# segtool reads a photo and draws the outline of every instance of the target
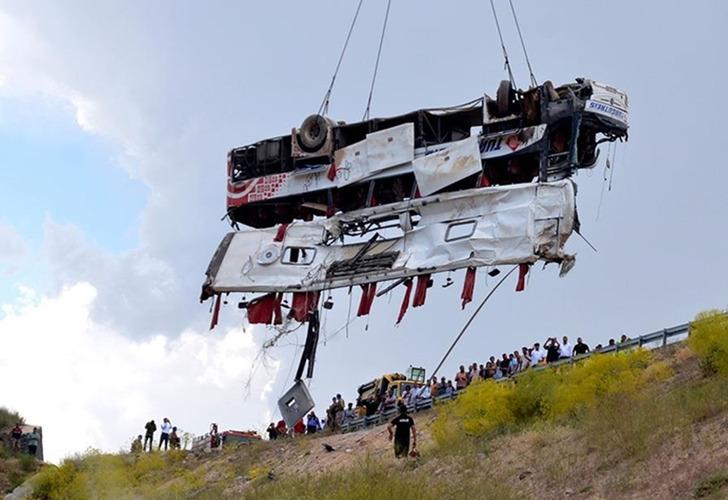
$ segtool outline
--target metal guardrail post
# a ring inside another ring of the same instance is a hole
[[[661,331],[663,332],[662,339],[662,345],[663,347],[667,345],[667,339],[668,337],[666,328],[665,328]]]

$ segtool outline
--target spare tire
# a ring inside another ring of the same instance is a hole
[[[303,122],[298,131],[298,140],[302,149],[307,152],[314,152],[320,149],[325,143],[327,138],[330,125],[328,120],[324,117],[318,114],[314,114],[307,117]]]
[[[496,96],[497,109],[499,117],[504,117],[509,115],[510,104],[512,100],[512,97],[514,92],[512,87],[510,81],[506,80],[501,81],[497,91]]]

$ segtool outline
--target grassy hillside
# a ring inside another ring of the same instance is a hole
[[[307,498],[376,499],[507,498],[623,498],[726,497],[728,491],[728,319],[721,313],[704,313],[697,317],[689,341],[654,353],[640,350],[597,356],[573,366],[528,373],[514,382],[497,384],[489,381],[471,387],[455,401],[415,416],[420,435],[420,459],[395,460],[382,427],[344,435],[332,435],[288,441],[265,442],[204,457],[195,457],[184,452],[138,456],[92,453],[66,460],[60,467],[48,467],[33,479],[37,498],[181,498]],[[337,450],[328,454],[321,444],[328,443]]]
[[[11,449],[9,440],[0,444],[0,496],[10,492],[16,487],[24,482],[27,477],[37,471],[38,465],[34,458],[24,454],[20,454],[16,453]],[[24,422],[22,417],[19,413],[0,406],[0,431],[4,432],[10,429],[18,422]],[[3,435],[3,440],[8,439],[8,436]]]

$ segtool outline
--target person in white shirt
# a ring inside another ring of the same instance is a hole
[[[420,389],[417,394],[417,400],[420,401],[426,400],[430,398],[431,397],[431,393],[430,388],[428,385],[423,385]]]
[[[165,417],[161,426],[161,433],[159,442],[158,449],[161,449],[162,445],[163,443],[164,445],[165,452],[168,448],[169,442],[169,437],[172,430],[172,426],[170,420]]]
[[[573,347],[569,342],[568,344],[568,339],[565,335],[562,339],[563,341],[560,347],[560,359],[569,359],[572,357]]]
[[[531,364],[534,366],[538,365],[545,357],[545,351],[541,350],[539,343],[535,343],[532,351],[531,352]]]

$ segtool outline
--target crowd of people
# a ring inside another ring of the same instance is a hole
[[[172,425],[170,420],[165,417],[161,425],[160,431],[161,431],[158,443],[157,450],[161,450],[163,446],[165,451],[169,449],[181,449],[181,441],[177,431],[177,427]],[[131,448],[132,453],[153,452],[154,435],[157,430],[157,426],[154,420],[151,420],[145,424],[145,432],[143,442],[141,433],[132,443]]]
[[[11,445],[14,452],[27,452],[29,455],[36,456],[37,451],[40,443],[41,438],[40,433],[38,428],[35,426],[31,432],[24,432],[21,422],[17,422],[10,433]]]
[[[452,395],[456,392],[464,389],[473,382],[479,380],[492,379],[496,380],[511,377],[532,367],[573,359],[574,357],[590,353],[592,349],[579,336],[575,344],[571,344],[567,336],[563,336],[560,343],[556,337],[550,337],[542,344],[538,342],[534,343],[532,347],[523,347],[510,353],[502,353],[501,357],[491,356],[484,364],[475,362],[470,365],[461,365],[454,377],[454,383],[445,377],[439,379],[432,377],[424,388],[411,392],[410,399],[404,399],[407,404],[415,402],[412,398],[433,397],[444,395]],[[623,334],[618,342],[613,338],[609,340],[607,347],[611,348],[629,340],[628,336]],[[598,352],[606,347],[599,344],[592,350]]]

